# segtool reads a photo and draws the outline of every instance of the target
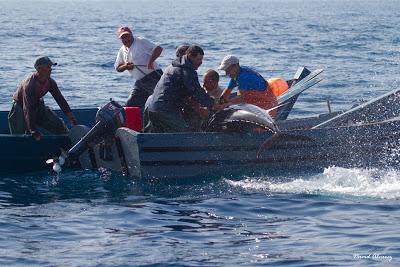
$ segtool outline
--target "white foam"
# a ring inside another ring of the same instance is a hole
[[[254,178],[249,178],[239,181],[226,180],[230,185],[250,190],[264,190],[273,192],[292,193],[323,194],[340,194],[357,196],[374,197],[388,199],[393,199],[400,198],[400,171],[396,170],[366,169],[358,168],[352,168],[330,167],[325,169],[323,173],[307,177],[296,177],[294,178],[286,177],[284,183],[277,179],[264,177]]]

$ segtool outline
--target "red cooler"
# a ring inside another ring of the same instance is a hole
[[[141,109],[138,107],[124,107],[125,112],[126,116],[126,121],[124,127],[126,127],[135,131],[140,132],[142,131],[142,126]]]

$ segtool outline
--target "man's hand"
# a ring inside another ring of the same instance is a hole
[[[135,67],[134,63],[129,62],[125,64],[125,69],[127,70],[131,70]]]
[[[117,68],[115,69],[119,72],[124,72],[126,70],[131,70],[135,67],[134,63],[129,62],[127,63],[123,63],[119,64]]]
[[[160,56],[163,50],[160,46],[158,46],[154,48],[152,52],[151,56],[147,65],[148,70],[149,69],[152,69],[153,71],[154,67],[154,63],[156,59]]]
[[[149,62],[147,66],[148,69],[154,69],[154,62]]]
[[[225,96],[221,95],[218,101],[219,104],[223,104],[228,102],[229,101],[225,98],[223,97]]]
[[[229,106],[230,105],[232,104],[228,102],[229,103],[217,104],[219,103],[214,104],[214,105],[212,109],[218,111],[223,109]]]
[[[203,107],[202,106],[199,110],[199,115],[200,113],[201,118],[206,119],[209,117],[210,113],[208,109]]]
[[[31,134],[33,138],[37,141],[40,141],[41,139],[42,134],[38,131],[31,131]]]
[[[71,112],[67,113],[66,115],[70,122],[72,126],[78,125],[78,122],[75,117],[73,113]]]

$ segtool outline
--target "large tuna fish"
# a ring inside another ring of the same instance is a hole
[[[228,107],[222,110],[217,112],[211,116],[208,122],[205,126],[204,130],[208,132],[244,133],[248,133],[271,132],[271,136],[265,140],[263,144],[260,147],[257,153],[257,157],[260,158],[261,152],[268,149],[280,141],[295,140],[303,140],[311,141],[310,137],[288,134],[280,131],[272,118],[268,113],[268,111],[251,104],[236,104]]]
[[[213,114],[210,118],[208,122],[205,126],[205,131],[210,132],[237,132],[241,133],[248,132],[254,132],[269,131],[275,133],[279,131],[274,122],[274,121],[267,111],[254,105],[250,104],[238,104],[236,105],[232,105],[224,109]]]

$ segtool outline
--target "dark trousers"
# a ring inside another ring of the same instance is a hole
[[[189,126],[187,124],[181,114],[168,114],[157,112],[152,112],[145,108],[144,117],[144,133],[163,133],[186,132],[190,132]]]
[[[182,111],[182,114],[184,119],[188,125],[192,133],[193,132],[199,132],[201,129],[203,121],[203,119],[200,115],[198,111],[197,111],[189,104],[190,105],[185,105]]]
[[[144,106],[148,97],[152,94],[157,83],[160,79],[161,75],[163,74],[162,70],[157,70],[148,74],[141,79],[135,82],[134,88],[133,89],[126,103],[126,106],[131,107],[140,107],[142,111],[144,110]]]
[[[49,107],[45,106],[44,102],[40,101],[36,112],[38,112],[36,125],[44,129],[53,134],[67,134],[68,130],[63,120],[56,115]],[[24,134],[28,131],[23,110],[21,106],[15,100],[8,115],[8,119],[10,134]]]

